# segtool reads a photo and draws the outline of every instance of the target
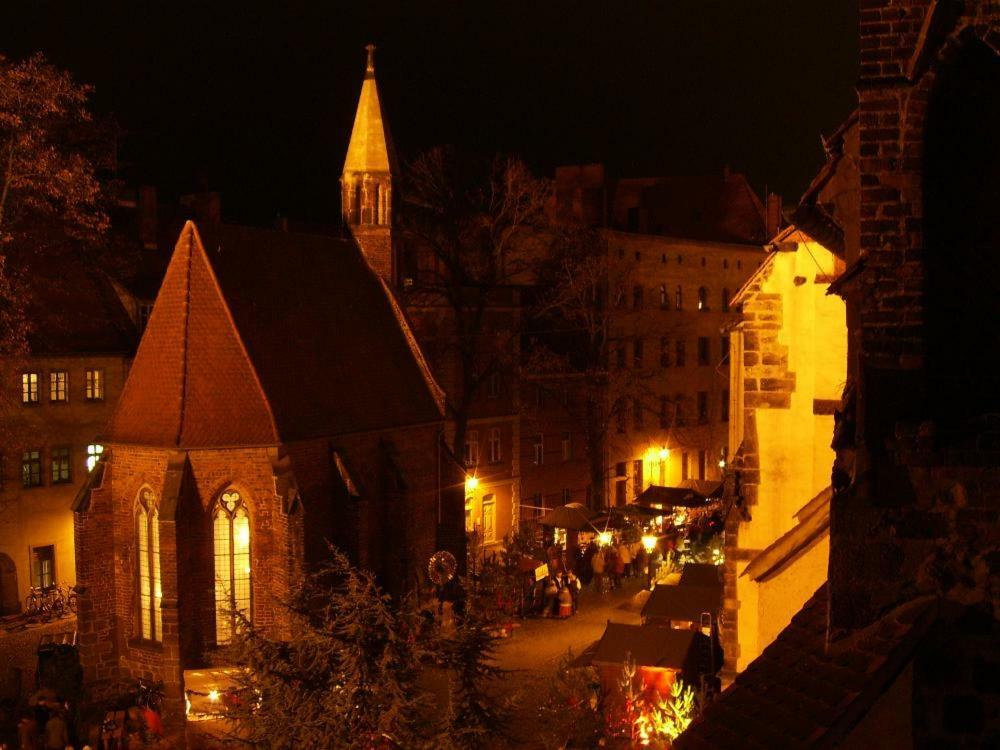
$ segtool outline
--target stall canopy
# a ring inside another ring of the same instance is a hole
[[[699,508],[718,499],[721,495],[722,482],[706,482],[699,480],[687,480],[682,487],[670,487],[655,485],[650,485],[638,496],[637,501],[639,505],[647,507],[672,508],[676,507]]]
[[[578,531],[593,528],[592,522],[598,514],[579,503],[571,503],[554,508],[539,519],[538,523],[544,526]]]

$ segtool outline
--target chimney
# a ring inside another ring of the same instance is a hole
[[[767,198],[765,224],[765,231],[766,239],[769,240],[775,236],[781,227],[782,221],[782,197],[774,193],[768,193]]]
[[[155,249],[157,245],[157,206],[158,202],[156,186],[143,185],[138,187],[138,228],[140,241],[144,249]]]
[[[179,200],[180,204],[187,209],[189,216],[197,222],[212,223],[221,223],[221,197],[217,191],[206,191],[182,195]]]

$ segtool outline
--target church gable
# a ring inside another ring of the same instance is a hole
[[[110,441],[189,448],[214,446],[271,444],[279,440],[269,406],[193,224],[188,222],[181,233],[120,402],[111,423]]]

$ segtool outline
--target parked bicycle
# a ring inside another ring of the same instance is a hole
[[[32,586],[25,601],[24,614],[30,618],[37,618],[47,622],[53,619],[58,619],[77,611],[77,591],[75,586],[68,589],[59,584],[54,584],[44,588]]]

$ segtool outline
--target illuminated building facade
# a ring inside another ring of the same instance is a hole
[[[3,400],[4,424],[0,434],[0,616],[20,612],[31,587],[44,588],[54,584],[73,585],[76,579],[71,506],[75,495],[104,448],[99,438],[120,394],[137,336],[135,326],[107,280],[70,262],[56,269],[33,269],[39,287],[27,314],[34,328],[30,337],[31,353],[4,370]]]
[[[997,613],[997,477],[1000,464],[995,421],[1000,399],[995,373],[1000,292],[994,267],[998,244],[996,200],[1000,158],[996,136],[1000,120],[1000,13],[994,3],[874,0],[861,5],[856,222],[844,224],[846,269],[831,286],[845,300],[848,326],[847,387],[834,417],[828,577],[775,639],[674,745],[681,750],[739,746],[972,747],[999,733],[998,702],[990,665],[1000,663],[1000,620]]]

